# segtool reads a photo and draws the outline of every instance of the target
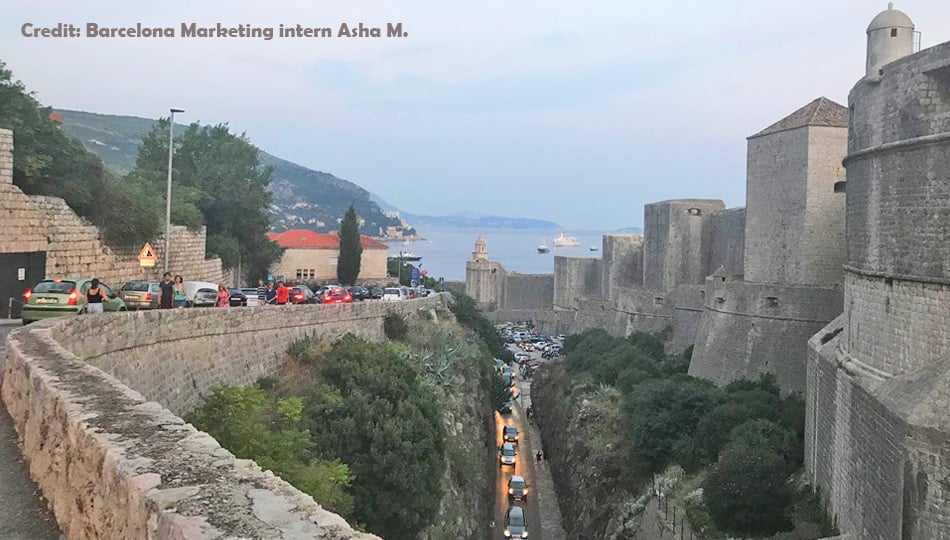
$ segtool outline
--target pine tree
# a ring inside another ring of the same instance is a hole
[[[351,203],[341,223],[340,230],[340,243],[337,272],[338,279],[342,285],[354,285],[360,272],[362,249],[359,230],[359,225],[355,209]]]

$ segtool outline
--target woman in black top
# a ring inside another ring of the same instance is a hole
[[[93,279],[91,282],[90,287],[87,291],[85,296],[86,312],[90,314],[99,314],[103,313],[104,309],[105,295],[99,286],[100,284],[98,279]]]

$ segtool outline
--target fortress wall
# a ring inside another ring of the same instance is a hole
[[[99,230],[75,214],[61,198],[42,196],[28,196],[12,184],[0,183],[0,253],[12,253],[45,251],[47,255],[46,272],[47,277],[98,277],[110,286],[117,287],[128,281],[143,279],[145,275],[138,262],[137,256],[141,246],[114,247],[105,243]],[[218,258],[205,259],[205,231],[192,232],[181,226],[172,228],[170,271],[183,275],[185,279],[218,282],[229,281]],[[158,265],[148,275],[148,279],[155,279],[162,269],[162,254],[165,237],[161,236],[150,243],[159,257]]]
[[[745,208],[736,208],[708,214],[704,219],[703,230],[703,259],[704,277],[714,273],[722,266],[727,275],[743,275],[745,239]]]
[[[704,310],[689,370],[690,375],[706,378],[721,385],[740,379],[758,379],[762,373],[774,373],[780,387],[786,392],[805,392],[807,342],[810,337],[841,313],[842,291],[840,287],[808,287],[723,280],[713,276],[706,281]]]
[[[219,384],[245,385],[278,369],[289,343],[310,333],[331,339],[350,331],[368,338],[381,338],[383,319],[389,311],[430,316],[434,312],[446,314],[447,294],[397,304],[363,303],[338,305],[153,311],[53,319],[12,331],[6,342],[7,353],[0,392],[21,440],[31,474],[52,507],[60,528],[71,538],[151,538],[185,540],[214,537],[372,539],[378,537],[353,531],[341,517],[323,510],[314,500],[248,460],[237,459],[206,433],[199,432],[176,415],[196,407],[210,387]]]
[[[744,274],[746,280],[755,282],[802,283],[805,268],[801,245],[806,203],[806,174],[808,162],[808,127],[789,130],[748,139],[747,163],[745,247]]]
[[[846,262],[845,213],[846,192],[842,191],[835,192],[835,183],[845,180],[845,170],[841,162],[847,151],[847,128],[813,126],[808,129],[807,183],[806,187],[804,228],[800,242],[804,274],[796,283],[824,284],[841,283],[843,279],[843,266]]]
[[[655,334],[670,330],[673,323],[673,307],[671,295],[654,291],[622,288],[616,290],[616,298],[611,300],[593,298],[578,301],[578,307],[573,318],[568,326],[568,332],[575,333],[594,328],[603,328],[613,335],[626,336],[638,331]]]
[[[724,209],[723,201],[716,200],[693,199],[680,199],[647,204],[644,208],[644,236],[645,240],[643,261],[644,273],[643,285],[648,290],[669,291],[680,285],[702,284],[704,276],[702,239],[704,216]]]
[[[616,234],[612,235],[604,235],[602,241],[602,298],[613,298],[615,288],[642,286],[643,281],[643,236],[635,234],[625,235]]]
[[[503,297],[499,308],[505,310],[553,310],[554,274],[521,274],[512,272],[505,275],[503,283]]]
[[[582,302],[592,299],[600,299],[602,290],[601,283],[602,274],[600,259],[584,258],[576,258],[555,256],[553,305],[555,310],[577,310]]]
[[[694,344],[701,324],[704,310],[704,285],[680,286],[672,292],[673,311],[673,334],[672,339],[667,348],[667,352],[673,354],[681,353]]]
[[[467,295],[471,297],[481,306],[488,311],[496,309],[503,298],[502,294],[506,271],[500,263],[484,260],[471,260],[466,263],[466,275],[465,290]]]

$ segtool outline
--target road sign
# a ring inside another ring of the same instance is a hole
[[[411,278],[412,282],[417,283],[419,280],[419,270],[417,267],[413,267],[411,271]]]
[[[157,260],[157,256],[155,252],[150,243],[146,243],[143,247],[138,256],[138,258],[141,267],[155,267]]]

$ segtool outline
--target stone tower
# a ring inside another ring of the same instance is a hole
[[[841,163],[847,147],[848,108],[821,96],[781,120],[748,138],[746,210],[744,263],[745,281],[799,285],[825,285],[843,282],[845,199],[844,169]]]
[[[703,234],[703,217],[713,212],[722,211],[725,207],[722,200],[694,199],[678,199],[647,204],[644,208],[644,224],[643,283],[645,288],[654,291],[669,291],[681,285],[701,284],[705,276],[703,270],[702,238]]]
[[[497,305],[500,295],[501,284],[504,276],[504,270],[499,263],[490,261],[485,239],[480,236],[476,241],[471,260],[466,263],[466,294],[471,297],[483,308],[493,310]]]
[[[866,78],[873,80],[879,79],[883,73],[882,69],[884,65],[914,53],[914,25],[910,18],[902,12],[893,8],[893,3],[889,3],[887,10],[881,12],[872,20],[867,29],[867,45]]]

